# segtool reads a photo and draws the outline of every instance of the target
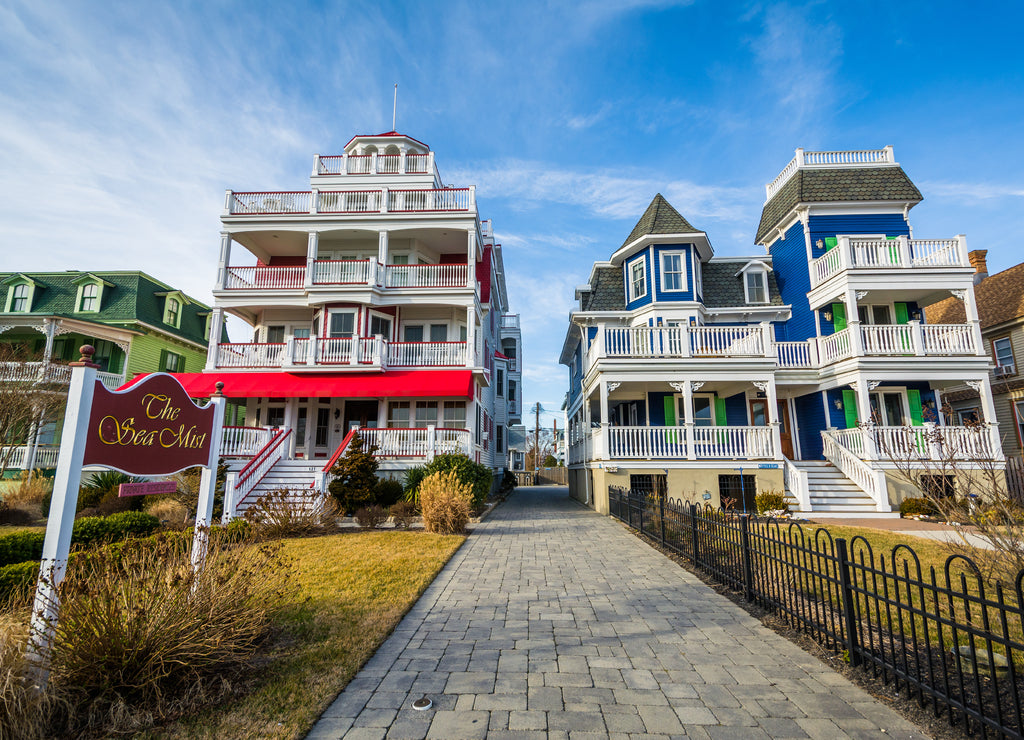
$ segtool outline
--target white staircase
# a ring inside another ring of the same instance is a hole
[[[793,465],[806,473],[811,507],[809,511],[798,511],[799,507],[795,498],[790,491],[786,491],[791,508],[797,515],[810,518],[855,518],[890,518],[899,517],[899,512],[879,512],[875,501],[837,468],[827,461],[793,461]]]
[[[245,512],[256,504],[261,497],[275,490],[286,489],[290,491],[309,490],[312,483],[319,480],[319,472],[323,463],[305,460],[291,460],[281,459],[275,463],[262,479],[242,500],[236,503],[235,510],[235,516],[240,517],[244,516]],[[246,460],[241,462],[236,469],[240,469]]]

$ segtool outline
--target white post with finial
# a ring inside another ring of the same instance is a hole
[[[395,83],[394,88],[393,116],[392,127],[392,132],[396,131],[397,100],[397,93],[398,85],[399,84]]]
[[[215,492],[217,484],[217,473],[219,461],[226,399],[223,394],[224,383],[219,381],[215,383],[216,389],[209,402],[215,407],[211,436],[210,452],[207,466],[202,469],[191,557],[193,569],[199,572],[204,562],[208,548],[209,536],[209,529],[212,519]]]

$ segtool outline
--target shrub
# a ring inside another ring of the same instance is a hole
[[[80,511],[85,508],[99,508],[102,502],[109,499],[112,494],[116,499],[120,483],[137,483],[138,479],[117,471],[108,470],[92,475],[85,484],[80,487],[77,505],[77,510]],[[115,510],[124,511],[131,509],[141,509],[142,503],[141,497],[126,497],[119,510],[115,505],[107,504],[112,514]]]
[[[171,498],[161,498],[149,503],[146,512],[160,520],[162,525],[166,526],[183,525],[187,523],[194,510],[189,508],[181,502]]]
[[[755,504],[758,515],[763,515],[767,512],[789,512],[789,506],[786,501],[784,493],[776,490],[765,490],[755,495]]]
[[[437,472],[455,472],[459,481],[470,486],[472,494],[471,507],[481,507],[489,494],[492,480],[492,471],[485,466],[474,462],[464,455],[458,454],[437,455],[424,469],[427,475]]]
[[[38,576],[39,564],[38,559],[30,561],[0,566],[0,601],[27,599],[35,584]]]
[[[377,483],[376,473],[379,464],[372,454],[376,446],[365,449],[362,438],[356,433],[344,453],[329,471],[333,477],[327,488],[337,501],[342,512],[346,514],[373,502]]]
[[[272,618],[287,602],[289,571],[276,546],[264,545],[223,550],[212,544],[204,568],[194,577],[187,548],[180,548],[173,538],[159,538],[151,547],[129,542],[116,554],[105,548],[73,562],[60,589],[61,609],[53,646],[52,681],[66,693],[76,709],[71,718],[74,733],[104,736],[138,731],[145,724],[167,721],[200,705],[210,703],[227,691],[233,678],[251,670],[250,662],[271,630]]]
[[[407,501],[399,501],[391,506],[389,512],[392,518],[396,528],[407,529],[411,526],[412,521],[416,514],[416,509],[415,505]]]
[[[161,524],[155,516],[141,512],[130,511],[114,514],[107,517],[93,517],[77,519],[73,527],[72,544],[86,545],[123,539],[130,536],[144,536],[153,533]]]
[[[254,537],[272,539],[297,536],[308,536],[336,529],[337,505],[333,498],[327,497],[312,489],[301,489],[295,490],[279,489],[262,496],[254,505],[246,511],[244,520],[233,520],[229,525],[229,529],[237,521],[246,521]]]
[[[901,516],[906,517],[922,515],[933,515],[938,513],[935,505],[930,499],[922,497],[909,497],[900,502],[900,512]]]
[[[43,494],[40,504],[41,517],[48,518],[53,493],[52,489]]]
[[[388,508],[403,498],[404,491],[402,483],[396,480],[386,479],[379,479],[375,487],[375,493],[374,500],[376,504],[384,508]]]
[[[361,508],[356,512],[355,517],[356,521],[363,527],[369,529],[374,529],[386,521],[387,515],[381,506],[375,504],[373,505]]]
[[[5,500],[0,500],[0,524],[25,526],[34,524],[37,521],[38,517],[24,507],[33,505],[29,503],[21,503],[14,505],[10,504]]]
[[[426,468],[420,466],[416,466],[406,471],[403,481],[403,486],[405,494],[405,500],[414,504],[418,504],[418,489],[420,484],[427,474]]]
[[[473,495],[471,485],[461,481],[457,472],[453,470],[448,472],[436,472],[426,477],[419,486],[420,506],[426,531],[441,534],[458,534],[463,532],[471,514]]]

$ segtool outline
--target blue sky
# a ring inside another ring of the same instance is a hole
[[[654,194],[660,192],[709,237],[718,255],[757,254],[753,238],[767,183],[787,164],[795,149],[895,148],[896,157],[926,197],[910,217],[919,238],[967,234],[969,247],[988,249],[992,273],[1021,261],[1020,235],[1024,230],[1024,95],[1024,68],[1017,35],[1024,13],[1016,4],[924,2],[755,3],[598,0],[576,3],[513,2],[243,3],[0,2],[0,269],[142,269],[208,302],[215,273],[222,191],[307,188],[312,153],[338,153],[352,135],[390,129],[393,83],[399,82],[398,129],[430,144],[448,184],[476,184],[481,215],[491,219],[504,249],[512,311],[522,313],[526,363],[524,399],[557,411],[567,382],[557,359],[576,285],[585,282],[591,265],[619,246]]]

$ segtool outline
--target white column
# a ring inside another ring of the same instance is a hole
[[[767,385],[765,391],[768,408],[768,421],[772,431],[773,458],[781,460],[783,456],[781,444],[781,426],[778,411],[778,403],[777,390],[774,376],[767,378]]]
[[[232,241],[231,235],[227,232],[221,232],[221,244],[218,268],[218,275],[216,287],[222,290],[226,288],[227,278],[227,268],[229,267],[231,251]]]
[[[688,380],[683,382],[683,421],[687,459],[693,460],[696,459],[696,451],[694,441],[694,424],[693,391],[691,381]]]
[[[308,234],[307,245],[307,263],[305,279],[305,287],[309,288],[313,285],[315,272],[315,265],[318,255],[318,232],[313,231]]]
[[[602,379],[599,383],[601,421],[602,429],[607,428],[609,416],[609,394],[607,382]]]
[[[216,368],[220,338],[221,338],[223,323],[223,309],[219,307],[212,308],[210,323],[210,334],[208,340],[208,350],[206,364],[206,369],[212,370]]]
[[[859,319],[856,291],[852,288],[847,288],[844,303],[845,303],[847,314],[847,325],[849,329],[851,351],[854,357],[859,357],[864,355],[863,339],[861,332],[861,323]]]
[[[966,289],[963,300],[966,318],[967,322],[972,326],[972,332],[976,356],[985,356],[986,354],[980,326],[980,318],[977,307],[974,286],[972,283]]]
[[[293,433],[287,439],[288,448],[285,452],[286,459],[293,459],[296,442],[294,431],[296,426],[297,412],[297,398],[288,398],[285,403],[284,416],[284,428],[293,430]]]
[[[476,234],[475,227],[467,231],[467,280],[466,287],[473,288],[475,284],[476,246]]]
[[[907,326],[911,336],[911,345],[915,356],[925,356],[924,346],[923,331],[920,320],[909,320]]]
[[[469,306],[466,310],[467,333],[466,358],[466,367],[474,367],[476,363],[476,311],[475,306]]]
[[[875,447],[873,430],[874,423],[871,417],[870,394],[867,379],[859,378],[854,386],[856,391],[859,423],[866,426],[862,427],[864,438],[864,444],[865,454],[868,459],[877,459],[877,451]]]
[[[52,319],[48,318],[44,320],[46,328],[45,334],[46,336],[43,359],[43,363],[49,363],[51,358],[56,329],[60,321],[59,319]]]
[[[388,264],[389,233],[385,230],[379,231],[378,248],[378,257],[377,259],[380,265],[385,266]]]

